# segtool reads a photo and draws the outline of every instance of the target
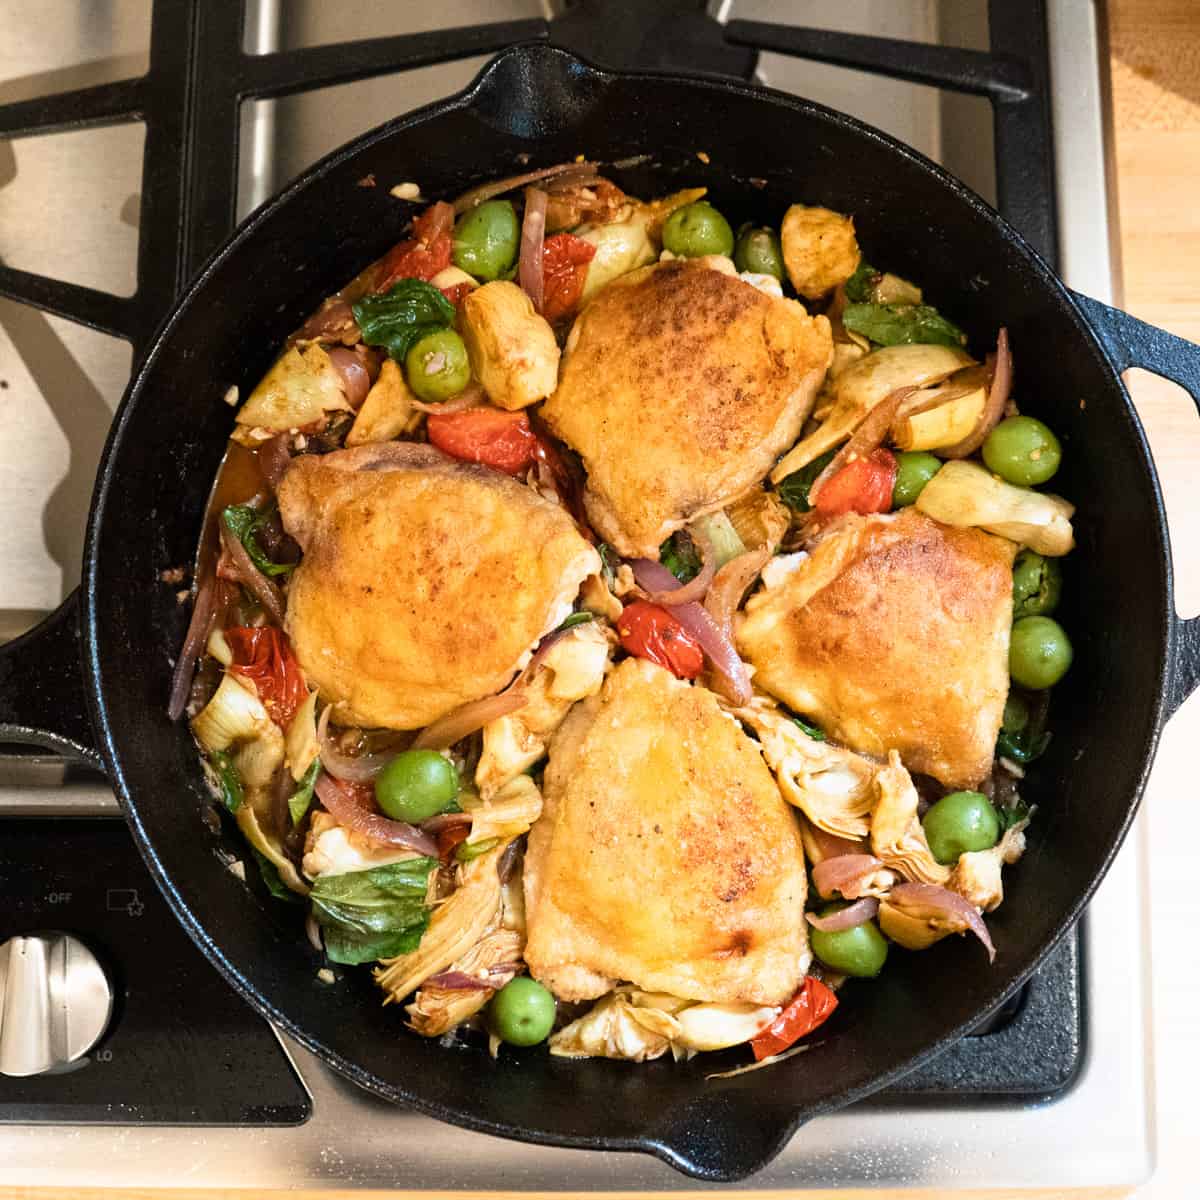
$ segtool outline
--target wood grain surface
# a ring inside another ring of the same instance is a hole
[[[1200,211],[1194,182],[1200,172],[1200,3],[1195,0],[1109,0],[1108,9],[1112,56],[1113,105],[1125,305],[1134,314],[1200,342]],[[1200,422],[1187,394],[1157,378],[1148,376],[1130,381],[1163,477],[1176,547],[1193,540],[1200,525],[1200,488],[1188,483],[1200,459]],[[266,1200],[289,1193],[228,1190],[61,1190],[0,1187],[0,1200],[132,1200]],[[1126,1188],[1023,1191],[1005,1189],[981,1191],[906,1190],[885,1193],[892,1200],[1112,1200],[1130,1194]],[[305,1200],[391,1200],[419,1196],[423,1200],[463,1200],[464,1192],[322,1191],[304,1193]],[[1182,609],[1187,614],[1200,612],[1200,555],[1177,555]],[[806,1200],[881,1200],[881,1191],[805,1191]],[[526,1200],[571,1194],[569,1184],[559,1193],[486,1193],[491,1200]],[[739,1200],[779,1200],[796,1192],[738,1191]],[[605,1193],[606,1200],[632,1200],[639,1193]],[[662,1199],[696,1193],[653,1193]]]

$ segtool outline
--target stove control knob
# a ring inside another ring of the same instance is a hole
[[[44,1074],[81,1058],[100,1040],[110,1020],[113,1003],[112,988],[97,959],[81,941],[64,933],[45,933],[14,937],[0,945],[0,1075],[20,1077]]]

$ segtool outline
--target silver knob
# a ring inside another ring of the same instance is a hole
[[[0,1075],[20,1077],[42,1074],[77,1060],[98,1042],[110,1020],[113,1002],[112,990],[100,964],[90,950],[76,938],[59,932],[15,937],[0,945]]]

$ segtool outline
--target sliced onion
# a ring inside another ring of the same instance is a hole
[[[340,825],[360,833],[378,842],[410,849],[429,857],[438,858],[437,846],[432,836],[408,823],[390,819],[374,810],[373,791],[367,785],[355,784],[338,780],[323,771],[317,775],[315,791],[322,804]]]
[[[925,911],[911,914],[918,917],[928,914],[963,919],[989,952],[989,961],[995,961],[996,950],[986,926],[978,910],[962,896],[948,889],[934,885],[912,882],[907,882],[894,886],[887,897],[888,901],[906,909],[908,904]]]
[[[809,503],[815,510],[821,490],[826,483],[848,463],[868,456],[880,446],[889,432],[899,406],[919,389],[913,385],[895,389],[874,406],[849,439],[814,480],[809,491]]]
[[[1014,371],[1006,327],[999,330],[994,362],[989,358],[992,368],[992,376],[986,403],[974,430],[963,440],[949,447],[938,449],[939,457],[954,459],[965,458],[977,450],[1001,418],[1011,392]]]
[[[294,336],[298,340],[313,340],[323,337],[335,338],[342,340],[352,333],[355,341],[361,336],[350,305],[346,300],[339,297],[332,297],[325,300],[320,309],[309,318]]]
[[[222,548],[232,565],[237,578],[263,607],[276,625],[282,627],[284,620],[284,600],[281,591],[257,569],[240,540],[230,533],[223,520],[219,518],[219,534]]]
[[[813,882],[820,894],[827,898],[838,892],[846,895],[844,888],[850,884],[884,867],[883,862],[871,855],[859,853],[845,853],[824,860],[813,868]]]
[[[329,348],[327,353],[340,378],[347,403],[356,411],[360,408],[370,389],[371,383],[369,371],[363,359],[352,350],[342,346]]]
[[[750,550],[730,560],[717,572],[704,600],[705,608],[719,626],[724,629],[732,630],[732,619],[740,604],[743,596],[773,556],[772,548],[765,546],[755,550]]]
[[[205,648],[216,614],[217,583],[215,572],[210,571],[198,588],[184,642],[174,668],[168,706],[168,716],[171,721],[177,721],[185,711],[197,662]]]
[[[412,749],[446,749],[494,720],[513,712],[525,705],[528,700],[524,692],[516,689],[511,689],[496,695],[472,702],[459,707],[422,730],[412,744]]]
[[[806,914],[807,921],[814,928],[823,932],[837,932],[856,927],[875,917],[878,911],[879,903],[873,896],[859,900],[836,912],[824,917],[811,913]]]
[[[486,392],[478,382],[472,382],[466,389],[442,402],[428,403],[413,399],[409,401],[411,407],[419,412],[430,413],[451,414],[482,406],[487,400]]]
[[[828,833],[809,821],[806,821],[807,832],[819,848],[822,855],[822,861],[839,856],[858,855],[863,852],[863,843]]]
[[[441,988],[447,990],[478,990],[482,989],[497,990],[504,985],[501,979],[489,977],[482,978],[457,971],[445,971],[426,979],[423,986],[429,986]]]
[[[492,198],[536,182],[570,174],[585,178],[594,176],[597,171],[594,164],[585,161],[563,163],[498,180],[489,181],[465,192],[454,201],[453,210],[455,214],[462,214]]]
[[[287,432],[279,434],[265,442],[259,447],[256,453],[259,469],[273,490],[277,490],[278,486],[291,463],[290,438]]]
[[[435,835],[447,829],[471,824],[473,820],[472,814],[465,812],[449,812],[439,814],[420,823],[420,828],[425,832]]]
[[[544,305],[544,286],[543,249],[548,199],[547,192],[531,187],[525,192],[525,207],[521,235],[518,278],[521,287],[529,297],[536,311],[541,313]]]
[[[699,554],[702,568],[692,580],[682,584],[672,575],[674,587],[647,592],[647,599],[653,603],[670,607],[687,603],[703,603],[716,573],[715,563],[716,555],[710,538],[697,527],[687,531]]]
[[[376,778],[383,768],[396,755],[388,753],[349,755],[339,750],[327,733],[333,706],[328,704],[322,712],[317,727],[319,754],[323,768],[337,779],[354,783],[370,783]]]
[[[310,910],[305,922],[305,933],[310,944],[318,953],[322,953],[324,949],[323,936],[319,924]]]
[[[428,208],[423,215],[424,221],[424,242],[429,246],[441,236],[450,234],[453,229],[455,210],[454,206],[445,201],[438,201]]]
[[[740,659],[728,630],[721,629],[705,609],[696,603],[676,605],[672,611],[681,624],[698,640],[715,670],[727,686],[730,700],[737,704],[748,703],[752,694],[749,675],[745,663]],[[680,585],[668,569],[650,559],[634,559],[631,564],[637,581],[646,592],[665,591]]]

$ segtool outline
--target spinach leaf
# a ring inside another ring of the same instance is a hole
[[[566,630],[588,623],[595,619],[595,614],[585,610],[581,610],[570,614],[557,628],[554,632]]]
[[[410,278],[400,280],[385,293],[365,295],[351,307],[365,343],[374,346],[384,346],[393,360],[402,362],[411,347],[424,335],[452,326],[455,318],[455,308],[440,291],[424,281]]]
[[[611,589],[615,586],[617,571],[620,565],[620,558],[609,544],[602,542],[597,547],[597,551],[600,557],[602,566],[602,577],[606,585]]]
[[[809,492],[815,479],[834,457],[836,450],[831,450],[819,456],[806,466],[784,478],[777,487],[777,493],[782,501],[790,508],[796,511],[805,512],[810,511]]]
[[[223,510],[222,517],[227,528],[241,542],[257,569],[265,575],[273,577],[290,573],[296,564],[281,564],[272,562],[259,545],[257,538],[258,531],[274,514],[274,507],[261,511],[246,505],[229,506]]]
[[[812,739],[819,742],[824,742],[826,739],[826,735],[818,726],[811,724],[799,716],[793,716],[792,719],[803,732]]]
[[[686,534],[677,532],[663,542],[660,548],[660,562],[682,583],[687,583],[697,575],[701,569],[702,563],[700,556],[694,544]]]
[[[359,872],[317,877],[310,893],[314,914],[323,931],[326,951],[331,961],[351,965],[409,953],[416,949],[429,923],[430,913],[425,903],[428,877],[437,866],[437,859],[420,857]]]
[[[1048,747],[1052,734],[1048,731],[1037,731],[1028,727],[1016,732],[1002,731],[997,739],[995,752],[997,757],[1005,757],[1021,765],[1029,763],[1040,757]]]
[[[236,813],[244,800],[244,790],[236,767],[228,751],[215,751],[209,754],[209,761],[217,776],[222,802],[229,812]]]
[[[302,902],[302,897],[290,889],[282,882],[277,867],[251,844],[250,849],[257,863],[263,881],[269,893],[276,899],[290,903],[297,903]]]
[[[966,336],[957,326],[939,314],[935,308],[927,305],[853,303],[846,306],[841,318],[847,329],[866,337],[874,343],[885,346],[920,343],[960,347],[966,344]]]
[[[845,283],[844,290],[847,300],[853,303],[861,303],[870,300],[872,288],[879,272],[863,259],[853,274]]]
[[[301,822],[311,805],[316,780],[321,768],[321,762],[318,755],[313,761],[306,773],[299,782],[297,789],[287,800],[293,826],[298,826]]]
[[[1009,807],[998,807],[996,811],[999,818],[1001,835],[1030,815],[1029,806],[1019,800]]]

